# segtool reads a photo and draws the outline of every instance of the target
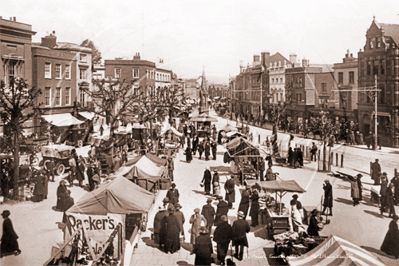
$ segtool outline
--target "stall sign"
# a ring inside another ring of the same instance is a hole
[[[73,233],[78,227],[83,226],[87,240],[90,241],[92,252],[96,255],[100,254],[104,247],[108,239],[119,223],[123,224],[122,225],[122,236],[124,233],[125,223],[124,219],[124,215],[118,214],[96,215],[84,215],[80,214],[70,213],[68,217],[70,223],[71,233]],[[118,256],[117,255],[118,249],[118,240],[116,236],[113,241],[114,253],[114,257]]]

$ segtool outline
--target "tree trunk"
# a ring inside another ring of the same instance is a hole
[[[325,172],[327,170],[326,165],[326,141],[323,141],[323,171]]]
[[[19,141],[18,136],[19,136],[18,132],[18,128],[13,134],[14,140],[13,138],[14,150],[13,156],[14,158],[14,176],[13,197],[14,199],[18,199],[19,187],[19,152],[20,148],[19,145]]]

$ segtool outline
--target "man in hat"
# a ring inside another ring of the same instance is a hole
[[[19,248],[18,241],[17,242],[18,236],[14,230],[12,223],[12,222],[9,217],[10,215],[10,211],[8,210],[4,210],[1,214],[4,220],[3,223],[3,231],[1,239],[0,255],[0,259],[1,257],[14,254],[14,255],[18,255],[22,252]]]
[[[269,163],[268,168],[266,172],[266,181],[268,181],[275,180],[272,169],[272,164],[271,166]]]
[[[217,244],[217,257],[221,264],[219,265],[225,265],[225,260],[230,242],[233,236],[233,231],[231,226],[228,222],[228,219],[226,215],[222,215],[224,216],[221,216],[221,221],[222,221],[217,227],[214,232],[214,236],[213,239]]]
[[[176,190],[176,185],[177,184],[173,183],[172,182],[171,189],[168,190],[166,197],[168,197],[170,201],[170,202],[172,205],[176,205],[179,201],[179,192],[177,188]]]
[[[182,237],[184,238],[184,228],[183,226],[185,222],[185,218],[183,213],[179,210],[183,207],[178,203],[174,206],[175,208],[174,216],[178,219],[180,227],[180,232]]]
[[[200,210],[199,208],[195,208],[194,210],[194,214],[190,217],[189,223],[192,224],[191,232],[191,236],[190,243],[194,245],[195,245],[196,241],[196,239],[199,235],[200,233],[199,229],[201,228],[201,222],[203,222],[205,227],[207,226],[207,221],[204,216],[200,214]]]
[[[195,254],[195,265],[211,265],[211,256],[213,253],[213,248],[211,239],[209,235],[209,233],[205,226],[201,226],[198,231],[199,233],[195,243],[193,247],[193,254]]]
[[[248,213],[249,207],[250,195],[251,191],[251,187],[250,185],[246,185],[246,190],[243,190],[242,194],[241,195],[241,200],[240,202],[238,211],[242,211],[244,214],[244,220],[245,220]]]
[[[228,203],[225,201],[224,201],[222,196],[218,196],[217,198],[219,202],[217,206],[216,215],[215,219],[214,224],[216,227],[221,221],[221,216],[223,215],[227,215],[229,209],[228,207]]]
[[[296,205],[297,210],[300,212],[302,219],[304,215],[303,212],[302,203],[298,200],[298,196],[299,195],[295,194],[291,197],[293,198],[290,202],[291,207],[292,205]]]
[[[63,180],[61,180],[59,186],[58,185],[56,196],[57,194],[57,201],[56,208],[62,211],[63,211],[65,210],[64,203],[65,205],[64,201],[68,194],[67,195],[67,191],[66,182]]]
[[[159,209],[154,218],[153,229],[154,227],[154,240],[155,244],[159,244],[161,249],[163,249],[164,241],[164,239],[160,237],[161,235],[161,225],[164,217],[168,216],[168,214],[166,210],[163,206],[159,206]]]
[[[205,218],[207,221],[207,228],[210,233],[211,233],[211,228],[214,222],[215,218],[215,210],[213,206],[211,205],[212,201],[211,197],[210,199],[209,197],[206,202],[207,202],[207,204],[203,206],[201,213]]]
[[[174,178],[173,174],[174,170],[174,163],[173,158],[168,158],[168,173],[169,177],[173,183]]]
[[[231,174],[230,179],[227,180],[224,187],[226,192],[225,198],[228,203],[229,209],[231,209],[234,207],[232,206],[235,201],[235,187],[234,176],[232,175]]]
[[[327,208],[329,209],[329,213],[332,217],[333,196],[333,194],[332,185],[331,185],[329,180],[327,178],[324,182],[323,186],[324,194],[324,198],[322,215],[324,215]]]
[[[216,170],[215,168],[214,173],[212,180],[213,191],[213,195],[217,194],[216,193],[215,189],[218,187],[219,187],[220,180],[217,169]]]
[[[379,163],[379,159],[375,159],[375,161],[371,166],[371,177],[374,181],[374,185],[380,185],[381,167]]]
[[[216,140],[215,142],[213,138],[211,141],[211,147],[213,160],[216,160],[217,152],[217,145]]]
[[[244,220],[244,214],[241,210],[238,213],[238,219],[234,222],[232,227],[233,233],[233,238],[232,236],[233,244],[235,247],[235,252],[234,257],[241,261],[243,257],[244,247],[244,246],[248,247],[248,242],[246,234],[250,231],[250,227],[247,221]]]
[[[169,198],[167,197],[166,196],[163,200],[163,206],[165,209],[166,211],[170,202]]]
[[[210,170],[211,169],[207,166],[204,172],[204,175],[202,181],[201,181],[204,185],[205,194],[208,195],[210,195],[211,185],[212,176]]]
[[[251,208],[250,212],[251,220],[251,226],[254,227],[258,226],[259,224],[259,211],[260,207],[259,202],[259,194],[257,189],[258,189],[256,185],[253,185],[252,188],[252,193],[250,197],[251,201]]]
[[[394,256],[397,260],[399,257],[399,243],[398,239],[399,231],[398,224],[399,216],[395,215],[394,214],[393,218],[390,223],[389,226],[388,232],[386,234],[383,242],[380,249],[382,251],[389,255]]]
[[[161,231],[165,233],[164,237],[165,243],[164,242],[165,248],[165,252],[167,253],[171,252],[172,254],[177,251],[180,250],[180,226],[178,220],[174,215],[175,210],[173,205],[169,205],[168,208],[168,216],[164,217],[162,222],[161,223]]]

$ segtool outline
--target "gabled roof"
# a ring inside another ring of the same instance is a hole
[[[378,25],[380,29],[384,30],[385,34],[385,36],[389,36],[394,40],[397,45],[399,45],[399,24],[390,24],[380,23],[376,23],[377,27]]]
[[[273,55],[272,55],[267,58],[266,57],[265,63],[266,67],[269,67],[270,63],[278,62],[281,61],[283,65],[284,61],[284,60],[288,63],[286,64],[291,64],[291,62],[278,52]]]

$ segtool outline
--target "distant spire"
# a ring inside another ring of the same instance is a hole
[[[375,14],[373,17],[373,22],[375,22]]]

